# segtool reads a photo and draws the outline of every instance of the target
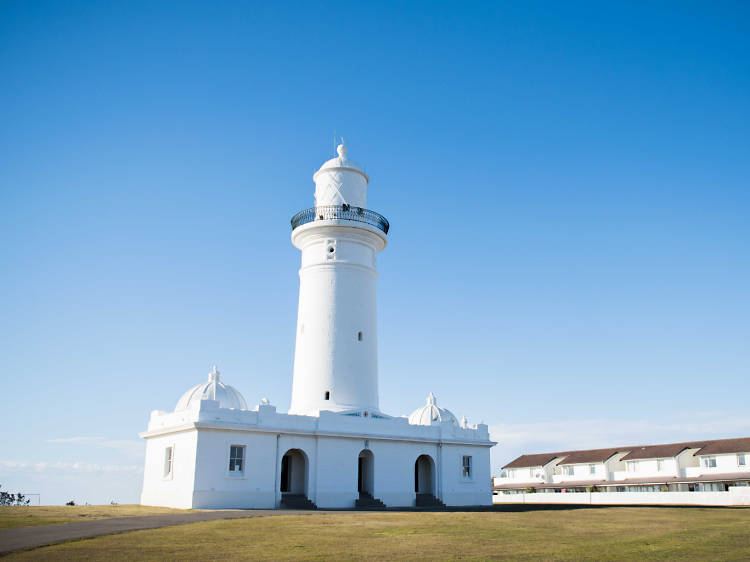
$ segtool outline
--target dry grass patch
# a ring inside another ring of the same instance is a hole
[[[321,513],[308,515],[263,517],[209,522],[95,538],[16,554],[10,558],[112,560],[194,560],[198,559],[281,560],[365,559],[369,560],[420,559],[454,559],[637,560],[641,559],[686,560],[750,560],[750,509],[615,507],[482,513],[406,513],[374,512]]]
[[[0,506],[0,528],[9,528],[53,524],[96,519],[160,514],[177,512],[181,512],[185,510],[175,510],[170,508],[150,507],[135,505],[125,505],[109,506]]]

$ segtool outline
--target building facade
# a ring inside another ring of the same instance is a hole
[[[379,409],[377,356],[376,255],[386,247],[389,222],[382,216],[367,209],[368,175],[348,157],[344,143],[337,148],[338,156],[326,162],[315,174],[315,205],[292,218],[292,243],[301,251],[300,286],[291,407],[288,413],[280,413],[267,400],[250,410],[240,392],[224,383],[215,367],[206,381],[186,391],[173,412],[153,411],[146,431],[140,434],[147,442],[141,504],[187,508],[358,507],[468,505],[488,505],[492,501],[489,450],[493,445],[486,424],[469,425],[465,418],[460,422],[430,394],[425,404],[407,418],[390,416]]]
[[[687,492],[728,492],[737,488],[744,496],[750,494],[750,437],[742,438],[688,442],[643,446],[630,446],[605,449],[572,451],[543,454],[522,455],[504,466],[501,475],[493,479],[493,492],[496,496],[521,493],[557,493],[594,492],[600,493]]]

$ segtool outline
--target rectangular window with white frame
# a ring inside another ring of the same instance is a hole
[[[639,462],[637,461],[628,461],[626,465],[626,468],[628,472],[638,472],[639,466]]]
[[[163,474],[164,478],[171,477],[173,469],[174,455],[174,446],[170,446],[165,448],[164,463],[164,467]]]
[[[575,471],[574,470],[574,466],[568,465],[566,465],[562,467],[563,475],[569,476],[573,476]]]
[[[657,459],[657,471],[660,472],[664,470],[664,459]]]
[[[716,457],[714,456],[706,456],[702,457],[702,466],[705,468],[716,468],[717,464]]]
[[[743,467],[747,466],[748,462],[748,455],[744,453],[741,453],[737,454],[737,465]]]
[[[589,464],[589,474],[591,475],[595,475],[596,473],[596,465],[594,464]]]
[[[239,476],[244,474],[245,458],[245,453],[246,447],[242,445],[230,445],[229,466],[229,474],[233,476]]]
[[[468,479],[472,478],[473,473],[472,468],[472,456],[462,456],[462,477]]]

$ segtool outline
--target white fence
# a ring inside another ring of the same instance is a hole
[[[750,506],[750,487],[730,487],[728,491],[692,492],[588,492],[566,493],[522,493],[493,495],[493,504],[570,504],[603,505],[696,505],[719,506]]]

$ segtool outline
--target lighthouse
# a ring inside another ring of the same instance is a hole
[[[215,367],[206,381],[187,389],[173,411],[153,410],[144,437],[147,443],[141,502],[145,505],[208,509],[329,508],[382,508],[386,506],[415,506],[439,508],[445,505],[491,505],[492,499],[489,450],[493,445],[486,425],[461,422],[430,393],[425,403],[408,417],[388,415],[379,409],[377,345],[376,255],[386,247],[389,223],[383,216],[366,208],[369,178],[363,169],[348,158],[343,138],[335,157],[324,163],[314,175],[315,205],[292,216],[292,243],[301,251],[300,286],[291,408],[283,414],[266,398],[251,409],[238,389],[225,383]]]
[[[301,251],[300,286],[292,394],[290,414],[316,415],[322,410],[345,412],[367,417],[379,413],[377,346],[376,255],[386,247],[389,224],[384,216],[367,209],[367,190],[369,178],[362,168],[347,157],[347,148],[343,140],[337,148],[338,156],[326,161],[313,176],[315,187],[315,206],[297,213],[292,219],[292,243]]]

